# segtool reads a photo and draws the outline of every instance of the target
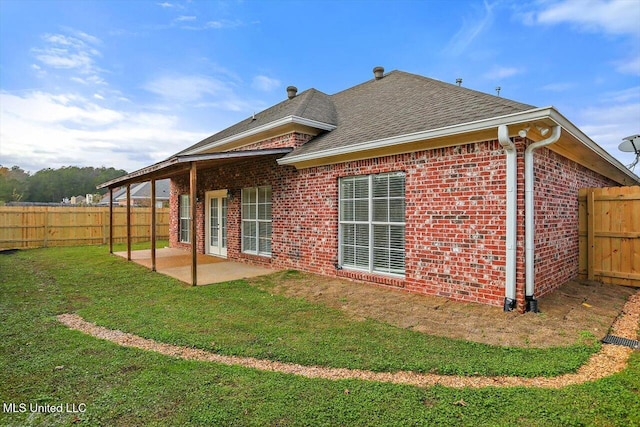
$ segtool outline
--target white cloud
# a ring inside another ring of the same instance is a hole
[[[46,49],[34,49],[34,53],[36,53],[36,58],[46,65],[55,68],[77,68],[86,69],[90,68],[93,63],[93,59],[86,52],[72,53],[65,49],[53,48]]]
[[[542,86],[541,90],[544,90],[554,92],[564,92],[571,89],[577,85],[575,83],[565,82],[558,82],[556,83],[552,83]]]
[[[621,73],[626,74],[640,75],[640,56],[633,56],[626,59],[617,61],[615,62],[616,70]],[[638,24],[640,27],[640,22]]]
[[[494,18],[493,9],[494,4],[490,4],[485,1],[483,3],[483,9],[480,11],[473,11],[473,16],[463,18],[463,23],[459,30],[450,40],[446,47],[446,52],[450,53],[454,55],[458,55],[465,51],[470,44],[486,29],[492,24]],[[460,3],[460,7],[464,7],[466,3]]]
[[[64,30],[69,34],[46,34],[42,36],[43,45],[31,49],[32,53],[39,63],[32,66],[40,75],[44,75],[48,71],[57,70],[71,73],[68,78],[83,84],[98,84],[103,85],[107,83],[99,75],[101,71],[95,62],[102,55],[96,46],[102,43],[97,37],[72,29],[68,28]]]
[[[99,76],[94,74],[89,76],[83,77],[74,76],[70,78],[71,81],[84,85],[107,85],[107,83],[104,79]]]
[[[146,83],[143,88],[166,99],[186,103],[197,101],[208,95],[217,96],[230,93],[230,89],[228,85],[217,79],[211,77],[198,75],[192,76],[163,76]]]
[[[143,85],[143,88],[161,97],[161,103],[154,107],[158,110],[173,110],[180,108],[216,109],[231,112],[249,112],[264,104],[259,101],[243,99],[234,92],[235,83],[215,77],[199,75],[165,75],[152,80]],[[274,85],[276,81],[270,79],[268,84]],[[267,85],[266,81],[261,81],[263,85]]]
[[[512,76],[523,72],[523,70],[515,67],[495,67],[488,72],[484,74],[485,79],[497,80],[507,78]]]
[[[140,106],[132,111],[119,111],[100,107],[84,97],[70,93],[56,94],[40,92],[31,92],[19,95],[0,91],[0,140],[0,156],[4,163],[17,165],[34,172],[46,167],[57,167],[73,165],[86,166],[111,166],[131,171],[166,158],[182,147],[188,146],[204,138],[206,134],[181,129],[179,119],[174,115],[140,111]]]
[[[238,20],[226,20],[222,19],[224,20],[215,20],[209,21],[205,24],[205,28],[218,29],[230,28],[234,28],[238,27],[242,25],[242,22]]]
[[[202,102],[194,104],[193,107],[198,108],[216,109],[234,112],[246,112],[253,111],[257,108],[260,110],[265,108],[264,103],[257,101],[251,102],[233,97],[235,98],[223,99],[218,101]]]
[[[603,99],[604,101],[612,103],[627,103],[633,101],[640,102],[640,86],[633,87],[604,94]]]
[[[632,154],[619,152],[618,146],[624,137],[640,133],[640,123],[638,119],[640,115],[640,96],[638,96],[638,88],[635,88],[636,96],[631,96],[627,93],[612,94],[612,98],[603,102],[600,106],[587,108],[581,111],[575,123],[598,144],[624,164],[629,164],[634,159]],[[625,103],[621,103],[622,98],[629,101]]]
[[[572,24],[584,31],[601,31],[611,34],[627,34],[640,35],[640,8],[634,0],[566,0],[556,3],[543,3],[544,9],[535,13],[533,19],[529,21],[544,24]]]
[[[632,39],[632,45],[637,47],[640,40],[640,3],[636,0],[565,0],[557,2],[539,2],[540,9],[524,13],[521,18],[526,25],[569,25],[579,31],[585,32],[600,33],[617,36],[624,36]],[[637,48],[631,48],[632,53],[627,57],[613,62],[616,71],[625,74],[640,75],[640,58],[637,54]]]
[[[84,40],[84,41],[94,45],[97,45],[102,43],[102,41],[98,38],[85,32],[72,29],[73,28],[66,28],[67,32],[68,31],[78,38]]]
[[[277,88],[282,84],[279,80],[262,75],[254,76],[252,83],[252,87],[258,90],[269,92]]]
[[[196,16],[180,16],[174,20],[177,22],[183,22],[190,21],[194,21],[197,19]]]
[[[1,109],[3,118],[12,117],[33,122],[51,124],[69,123],[76,125],[80,124],[85,125],[101,126],[115,123],[123,119],[123,115],[119,112],[101,107],[80,96],[71,94],[57,95],[40,92],[31,92],[26,98],[6,93],[1,94]]]
[[[182,9],[183,7],[183,6],[165,1],[166,2],[158,3],[157,4],[157,5],[163,8],[178,8]]]

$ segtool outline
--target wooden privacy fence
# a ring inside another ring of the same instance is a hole
[[[587,279],[622,285],[640,287],[640,186],[584,189],[579,191],[579,276]]]
[[[57,206],[49,207],[0,206],[0,249],[26,248],[104,244],[108,243],[109,231],[109,207],[63,207]],[[131,226],[132,242],[145,241],[150,240],[151,208],[135,207],[131,209]],[[113,224],[114,242],[126,242],[126,207],[113,207]],[[169,208],[157,208],[156,213],[156,227],[157,239],[169,239]]]

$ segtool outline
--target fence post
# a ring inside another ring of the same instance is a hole
[[[131,236],[131,188],[130,184],[126,184],[126,198],[127,202],[126,213],[126,222],[127,244],[127,260],[131,262],[131,245],[132,241]]]
[[[104,211],[103,211],[101,216],[102,226],[102,244],[104,245],[106,244],[107,234],[107,217],[108,213]]]
[[[44,226],[43,224],[44,229],[43,233],[43,247],[48,247],[48,229],[49,231],[48,222],[49,218],[48,217],[48,207],[45,207],[44,214]]]
[[[113,254],[114,227],[113,223],[114,219],[113,206],[113,188],[109,186],[109,212],[108,210],[109,218],[109,254]]]
[[[595,215],[594,192],[591,188],[587,193],[586,211],[587,217],[587,249],[588,253],[587,260],[587,264],[588,280],[594,280],[595,248],[595,232],[594,228],[595,224]]]

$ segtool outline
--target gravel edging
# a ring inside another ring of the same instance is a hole
[[[479,388],[484,387],[533,387],[556,388],[597,380],[614,374],[623,370],[632,351],[630,348],[603,343],[601,350],[590,357],[588,361],[575,372],[554,377],[537,377],[531,378],[507,376],[486,377],[482,376],[460,376],[416,373],[407,371],[387,372],[376,372],[354,369],[299,365],[249,357],[227,356],[202,350],[162,343],[135,335],[102,327],[86,321],[78,315],[69,313],[57,316],[58,321],[70,328],[123,346],[158,352],[164,355],[190,360],[219,363],[257,369],[265,371],[292,374],[310,378],[318,378],[334,380],[343,379],[356,379],[426,387],[437,385],[456,388],[465,387]],[[611,334],[630,339],[637,339],[638,324],[640,320],[640,292],[630,296],[611,329]]]

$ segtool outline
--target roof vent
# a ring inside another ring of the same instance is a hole
[[[373,72],[376,80],[379,80],[383,78],[384,74],[384,68],[380,66],[376,66],[378,67],[373,68]]]
[[[288,86],[286,90],[287,90],[288,99],[293,99],[297,94],[297,87],[293,86]]]

